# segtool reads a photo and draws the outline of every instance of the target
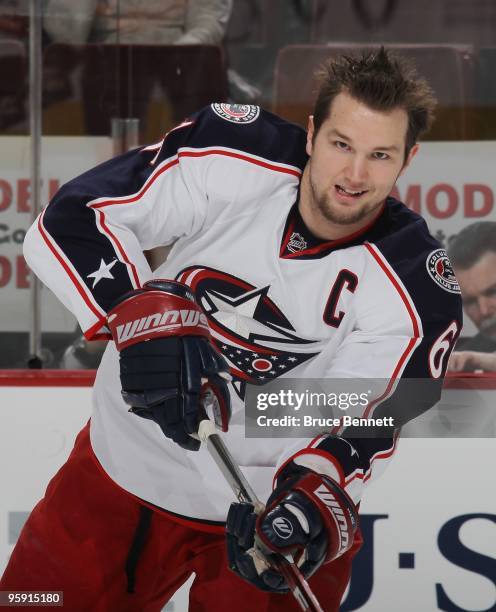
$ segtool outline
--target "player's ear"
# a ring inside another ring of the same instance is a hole
[[[404,172],[411,162],[417,153],[420,145],[418,143],[413,146],[409,152],[409,153],[400,172],[400,175]]]
[[[314,118],[311,114],[308,118],[307,132],[306,151],[309,156],[311,156],[312,152],[313,145],[314,129]]]

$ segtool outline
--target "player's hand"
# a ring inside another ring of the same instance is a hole
[[[108,314],[108,324],[120,355],[120,374],[123,398],[134,414],[155,421],[167,437],[188,450],[198,450],[200,443],[189,435],[197,432],[199,417],[201,413],[201,398],[204,393],[214,393],[217,402],[216,424],[226,432],[231,413],[230,397],[226,382],[230,380],[227,363],[213,345],[206,317],[198,304],[190,287],[174,281],[155,280],[145,283],[142,289],[127,294]]]
[[[472,372],[477,370],[488,371],[496,371],[496,353],[486,353],[474,351],[454,351],[451,356],[448,365],[448,371],[453,372]]]
[[[257,542],[261,542],[263,550],[281,554],[292,553],[304,577],[309,578],[323,563],[337,558],[352,546],[358,522],[357,510],[353,502],[335,481],[308,469],[304,474],[288,478],[274,490],[263,513],[257,516],[250,503],[235,503],[231,505],[227,519],[227,549],[230,569],[262,590],[276,592],[287,592],[288,588],[284,579],[277,571],[267,568],[259,559]],[[270,562],[270,552],[267,556]]]

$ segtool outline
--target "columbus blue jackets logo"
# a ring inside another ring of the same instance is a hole
[[[429,254],[427,258],[426,264],[428,272],[432,279],[441,287],[445,290],[452,293],[460,293],[460,288],[452,267],[445,249],[436,249]]]
[[[211,106],[212,110],[221,118],[233,123],[242,124],[252,123],[258,118],[260,111],[260,107],[253,105],[233,104],[221,103],[213,103]]]
[[[234,387],[240,398],[244,398],[246,383],[261,385],[289,372],[319,353],[318,341],[304,339],[297,336],[293,327],[289,321],[268,295],[271,286],[259,288],[239,278],[214,269],[202,267],[189,267],[179,273],[175,279],[188,285],[195,291],[197,299],[207,316],[209,325],[216,344],[230,366]]]

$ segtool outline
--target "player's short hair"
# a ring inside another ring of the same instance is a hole
[[[418,74],[412,61],[389,51],[382,47],[378,50],[364,50],[358,55],[344,55],[328,59],[315,73],[319,86],[313,114],[314,118],[314,138],[329,114],[333,99],[340,93],[346,92],[358,101],[375,110],[387,111],[402,107],[408,114],[408,128],[406,137],[405,158],[420,136],[429,130],[434,119],[434,113],[437,102],[432,89],[426,80]]]
[[[454,268],[466,270],[476,264],[482,256],[489,252],[496,252],[496,222],[488,221],[483,221],[470,224],[464,228],[454,237],[449,241],[447,250],[452,264]]]

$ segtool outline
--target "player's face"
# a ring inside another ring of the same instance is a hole
[[[379,212],[385,199],[391,191],[397,179],[416,153],[418,146],[414,147],[405,161],[404,155],[408,121],[407,111],[400,108],[385,112],[373,110],[342,91],[332,102],[328,118],[324,121],[314,138],[313,117],[309,119],[307,149],[310,159],[304,173],[301,189],[300,211],[309,228],[322,238],[338,238],[359,230],[370,222]]]
[[[456,274],[460,287],[465,311],[472,320],[481,333],[496,340],[496,253],[487,251],[470,269],[457,269]]]

